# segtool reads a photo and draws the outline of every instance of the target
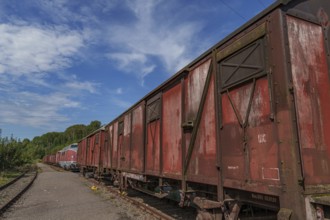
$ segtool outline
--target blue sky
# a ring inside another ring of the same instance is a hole
[[[93,120],[99,120],[104,124],[108,123],[191,61],[271,4],[275,1],[273,0],[165,0],[0,0],[0,125],[3,137],[12,135],[18,138],[31,138],[53,131],[63,131],[69,126],[75,124],[88,124]]]

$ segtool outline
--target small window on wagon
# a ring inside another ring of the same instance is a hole
[[[264,38],[261,38],[247,45],[228,56],[221,60],[219,64],[220,82],[221,89],[222,91],[246,81],[255,78],[259,77],[266,74],[265,69],[265,51]]]
[[[123,135],[124,131],[124,121],[120,121],[118,124],[118,135]]]
[[[160,99],[157,99],[157,100],[147,105],[147,122],[149,123],[155,120],[161,119],[160,118]]]
[[[95,143],[98,144],[99,142],[99,134],[96,134],[95,139]]]
[[[109,139],[109,133],[107,129],[104,136],[104,140],[106,143]]]

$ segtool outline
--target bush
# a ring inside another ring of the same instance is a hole
[[[0,172],[7,170],[13,169],[24,165],[31,162],[31,155],[29,155],[27,150],[28,144],[29,143],[18,141],[13,138],[9,138],[5,137],[7,138],[0,138]]]

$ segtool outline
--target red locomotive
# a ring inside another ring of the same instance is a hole
[[[48,155],[44,156],[43,161],[45,163],[53,165],[56,165],[68,170],[76,171],[79,170],[77,166],[77,147],[78,147],[77,143],[73,143],[75,144],[71,144],[65,147],[61,150],[57,152],[58,153],[52,155]]]
[[[193,205],[199,210],[198,219],[237,219],[238,215],[242,219],[322,219],[330,217],[330,136],[326,135],[330,128],[330,88],[329,75],[330,33],[329,28],[330,2],[323,0],[288,0],[277,2],[210,49],[153,91],[113,121],[80,141],[78,153],[78,162],[83,172],[92,172],[98,176],[111,177],[123,190],[128,186],[161,198],[169,198],[177,201],[182,206]]]

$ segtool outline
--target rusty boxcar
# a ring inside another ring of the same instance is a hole
[[[104,138],[105,138],[104,132],[104,128],[103,127],[99,129],[90,134],[78,142],[77,161],[79,168],[83,173],[90,172],[97,174],[99,173],[99,171],[103,165],[102,165],[104,149],[103,151]]]
[[[330,129],[330,87],[329,76],[330,48],[329,27],[330,1],[322,0],[284,0],[278,1],[207,51],[153,91],[128,110],[106,126],[104,130],[105,138],[100,142],[99,149],[103,154],[101,164],[94,164],[104,176],[110,175],[121,188],[128,186],[161,198],[165,197],[178,201],[180,206],[193,205],[199,210],[199,219],[235,219],[239,216],[248,219],[319,219],[330,218],[330,138],[327,134]],[[87,158],[92,157],[94,150],[87,150],[90,136],[79,142],[80,156]]]
[[[56,163],[56,155],[54,154],[50,155],[45,155],[43,158],[43,163],[55,165]]]

